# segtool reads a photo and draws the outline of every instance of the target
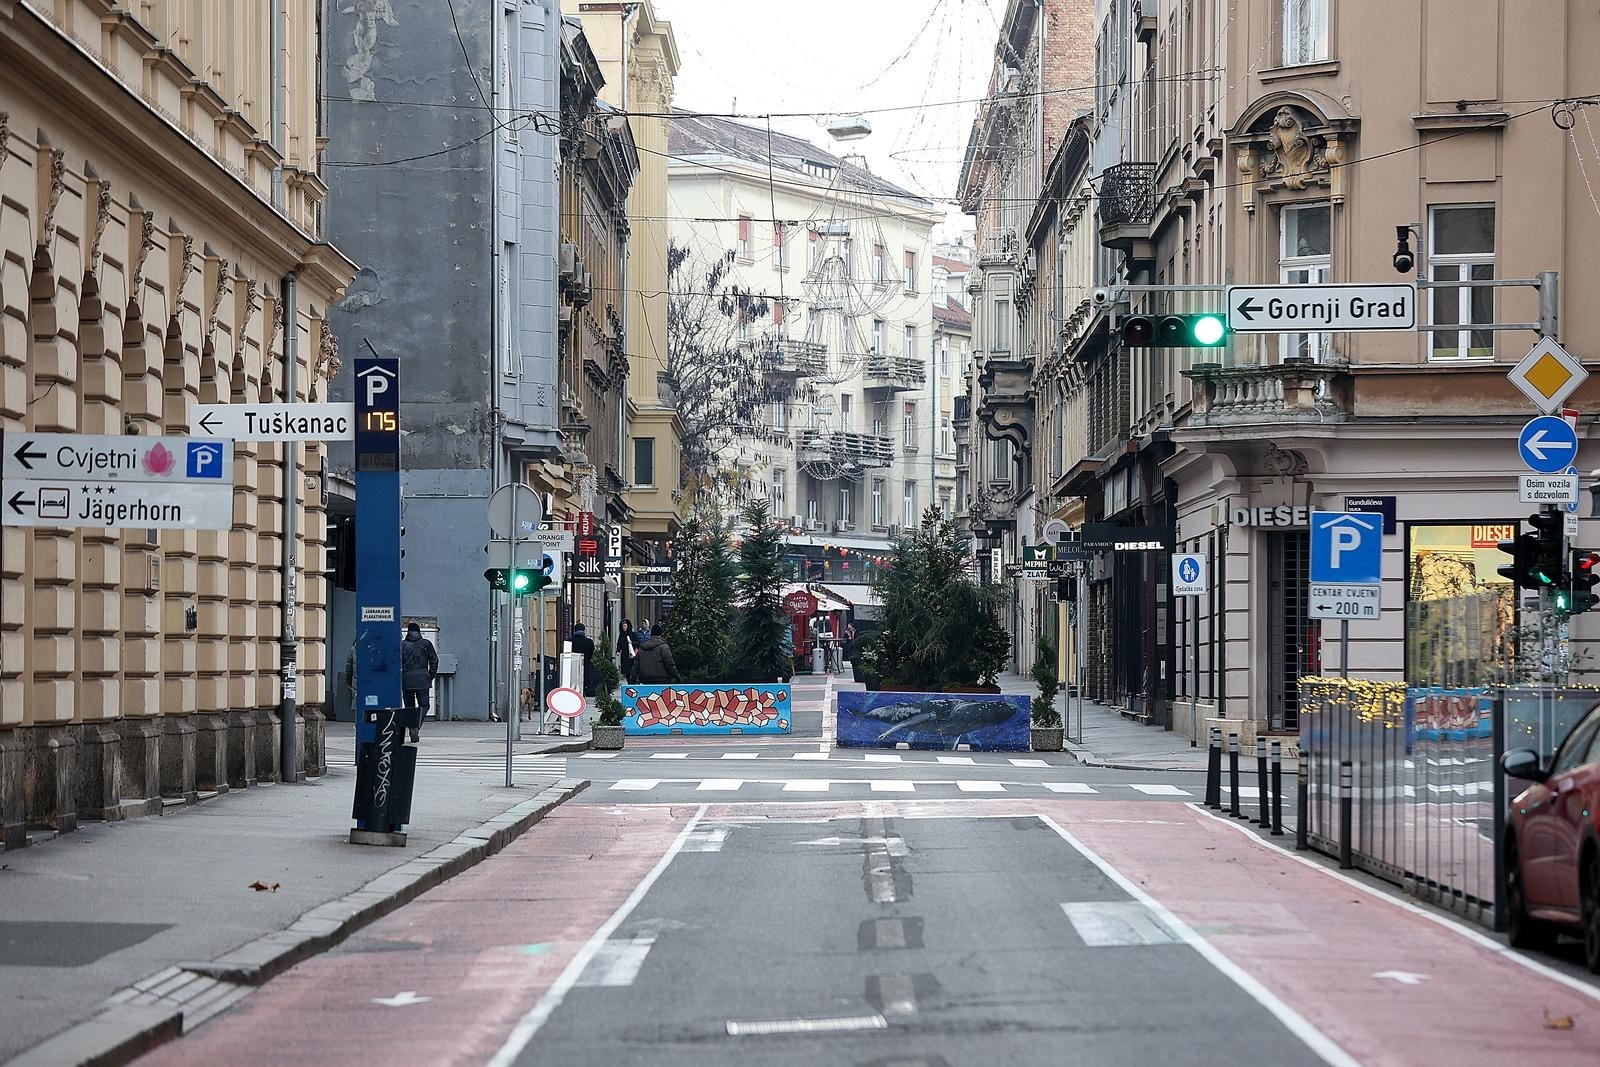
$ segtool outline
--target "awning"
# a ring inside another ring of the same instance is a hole
[[[864,621],[881,619],[882,601],[869,584],[829,583],[820,587],[829,593],[848,602],[857,618]]]
[[[878,537],[867,537],[844,534],[833,535],[821,534],[790,534],[785,537],[786,544],[791,547],[817,547],[832,546],[872,552],[882,552],[886,554],[893,550],[893,541],[886,536]]]

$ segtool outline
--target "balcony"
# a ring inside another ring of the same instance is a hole
[[[971,424],[972,402],[970,395],[959,395],[954,398],[953,402],[952,425],[955,430],[964,432]]]
[[[760,348],[761,366],[764,374],[795,379],[820,375],[826,372],[827,359],[824,346],[813,342],[783,338],[768,338]]]
[[[861,468],[878,468],[890,466],[893,456],[892,445],[886,436],[831,430],[809,429],[800,431],[796,438],[797,462],[802,463],[828,463]]]
[[[1193,408],[1184,428],[1227,427],[1230,432],[1247,425],[1321,424],[1348,422],[1353,416],[1353,380],[1346,363],[1316,363],[1293,359],[1279,364],[1225,368],[1216,364],[1198,364],[1182,373],[1196,384]]]
[[[863,373],[863,388],[868,391],[906,392],[914,390],[926,383],[926,365],[921,359],[910,357],[894,357],[874,354],[867,357]]]
[[[1033,360],[992,353],[983,362],[977,381],[981,391],[977,415],[988,437],[1010,440],[1020,455],[1030,453],[1035,416],[1035,398],[1032,381],[1034,365]]]
[[[977,266],[981,268],[1004,267],[1013,267],[1017,265],[1020,249],[1020,243],[1014,229],[1003,228],[985,236],[979,250]]]
[[[1108,167],[1102,174],[1099,209],[1100,241],[1103,246],[1122,251],[1131,259],[1140,262],[1153,262],[1154,252],[1150,231],[1154,210],[1155,163],[1125,162]]]

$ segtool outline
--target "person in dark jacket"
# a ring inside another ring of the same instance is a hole
[[[615,650],[618,657],[620,676],[624,681],[633,679],[633,666],[637,651],[636,644],[638,639],[634,632],[631,621],[625,618],[620,621]]]
[[[653,634],[640,643],[635,666],[637,678],[641,684],[662,684],[679,681],[680,677],[667,642],[663,637]]]
[[[420,725],[429,710],[431,685],[438,672],[438,657],[432,642],[422,637],[420,627],[416,622],[408,623],[406,638],[402,642],[401,659],[403,700],[405,709],[417,709],[416,719],[410,728],[410,738],[413,743],[420,741]]]
[[[579,623],[573,627],[570,643],[572,651],[583,655],[583,679],[582,684],[583,692],[586,697],[594,697],[593,657],[596,645],[587,634],[585,624]]]

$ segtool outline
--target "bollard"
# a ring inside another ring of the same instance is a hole
[[[1235,818],[1241,818],[1239,788],[1239,735],[1235,733],[1229,733],[1229,767],[1230,791],[1229,814]]]
[[[1210,743],[1208,759],[1205,800],[1205,805],[1214,810],[1221,810],[1221,727],[1213,726],[1210,730]]]
[[[1256,739],[1256,752],[1258,799],[1258,817],[1255,824],[1263,828],[1270,827],[1269,808],[1270,791],[1268,785],[1267,742],[1263,736],[1258,735]]]
[[[1282,836],[1282,745],[1280,741],[1274,740],[1271,744],[1271,790],[1272,795],[1271,810],[1271,836]]]
[[[1310,755],[1303,746],[1298,753],[1297,766],[1296,851],[1304,851],[1308,850],[1309,792],[1308,784]]]
[[[1341,761],[1339,782],[1340,858],[1340,869],[1354,869],[1353,859],[1352,833],[1353,827],[1353,773],[1351,760]]]

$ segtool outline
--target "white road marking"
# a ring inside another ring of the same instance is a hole
[[[612,790],[648,791],[654,788],[659,784],[659,780],[649,779],[621,779],[610,785]]]
[[[757,1036],[823,1032],[837,1032],[888,1029],[888,1022],[882,1014],[869,1016],[740,1022],[731,1020],[726,1023],[727,1033],[731,1036]]]
[[[863,759],[867,762],[894,763],[903,762],[903,757],[897,754],[866,754]]]
[[[751,752],[727,752],[721,754],[720,758],[724,760],[754,760],[760,758],[760,754]]]
[[[1181,943],[1181,938],[1163,923],[1158,915],[1138,900],[1108,902],[1069,902],[1061,905],[1085,945],[1092,947],[1133,946]]]
[[[431,998],[417,995],[414,991],[405,991],[390,997],[376,998],[371,998],[373,1003],[391,1007],[400,1007],[429,1002]]]
[[[950,756],[940,755],[936,757],[936,761],[941,764],[958,765],[973,765],[975,762],[973,758],[969,756]]]
[[[876,780],[871,782],[871,790],[875,792],[915,792],[915,783],[910,781],[892,780]]]
[[[610,759],[615,758],[619,753],[611,752],[597,752],[590,751],[579,753],[577,758],[596,759]]]
[[[1269,990],[1118,870],[1086,846],[1051,817],[1040,815],[1039,819],[1098,868],[1120,888],[1160,917],[1162,922],[1254,1000],[1276,1017],[1314,1052],[1332,1067],[1362,1067],[1359,1063],[1319,1029]]]
[[[1130,784],[1129,788],[1146,795],[1163,796],[1179,796],[1188,797],[1194,795],[1187,791],[1171,785],[1150,785]],[[1241,789],[1241,796],[1247,795]]]
[[[636,978],[655,939],[649,935],[640,935],[628,941],[609,941],[602,946],[576,983],[577,987],[630,987]]]
[[[1099,792],[1093,787],[1084,783],[1058,783],[1046,782],[1042,784],[1044,788],[1057,793],[1080,794],[1093,794]]]
[[[737,791],[744,784],[742,780],[732,779],[706,779],[701,781],[697,787],[697,791]]]
[[[1005,788],[1001,783],[993,781],[979,781],[959,780],[956,784],[961,792],[1004,792]]]
[[[685,846],[684,851],[689,852],[712,853],[721,851],[729,832],[727,827],[697,831]]]
[[[1013,766],[1022,767],[1049,767],[1050,765],[1046,760],[1033,758],[1009,758],[1008,762]]]
[[[679,760],[683,760],[688,758],[688,753],[659,753],[652,753],[649,758],[654,759]]]
[[[1241,786],[1238,792],[1241,798],[1257,798],[1259,795],[1259,787]],[[1232,791],[1227,785],[1223,785],[1220,790],[1224,793],[1231,793]]]
[[[783,792],[828,792],[831,783],[827,780],[790,780],[783,785]]]
[[[538,1031],[560,1004],[596,954],[638,905],[684,846],[707,811],[707,806],[701,805],[687,823],[667,851],[605,923],[594,933],[535,1005],[515,1026],[505,1042],[485,1067],[511,1067]]]
[[[1416,973],[1396,970],[1385,971],[1372,973],[1372,978],[1391,980],[1404,985],[1415,985],[1428,980],[1430,976]]]
[[[793,754],[791,758],[795,760],[826,760],[830,759],[830,754],[825,752],[799,752]]]

